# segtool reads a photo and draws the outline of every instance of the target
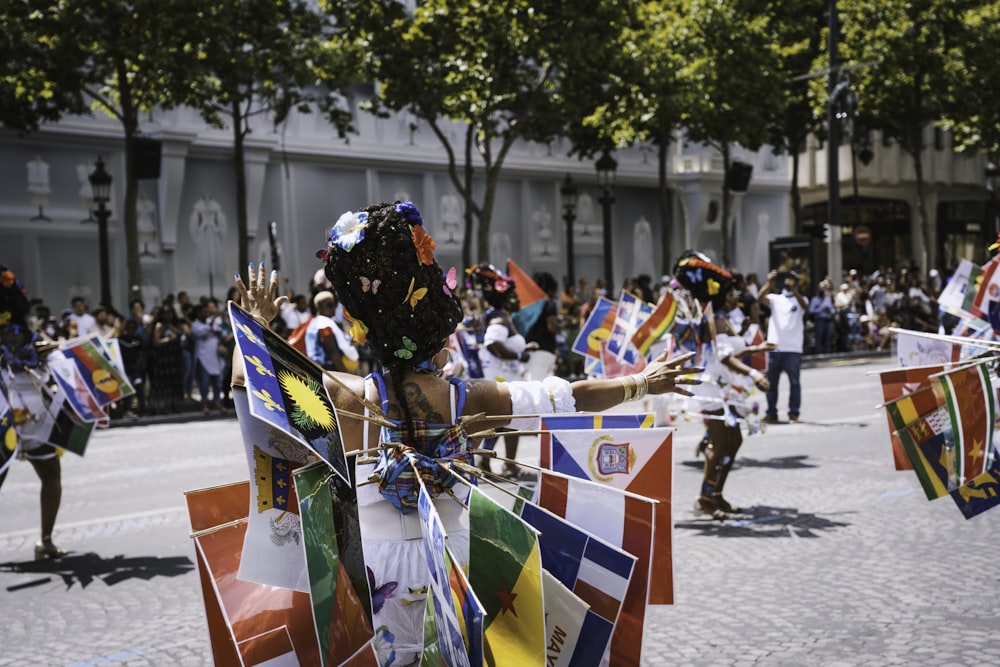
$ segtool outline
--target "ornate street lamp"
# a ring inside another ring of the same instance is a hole
[[[598,200],[602,207],[603,217],[604,267],[606,293],[610,298],[614,292],[613,283],[613,254],[612,231],[612,206],[615,202],[614,190],[615,186],[615,175],[618,164],[606,148],[595,164],[597,174],[598,184],[601,189],[601,194]]]
[[[578,191],[572,181],[571,177],[568,173],[560,190],[563,208],[563,217],[565,224],[566,233],[567,277],[568,284],[575,285],[574,230],[573,226],[576,219],[576,208]]]
[[[108,238],[108,221],[112,212],[106,207],[110,200],[112,177],[104,168],[104,164],[102,159],[99,155],[94,170],[89,176],[93,192],[93,200],[97,207],[95,213],[98,223],[99,245],[100,284],[101,305],[112,309],[109,273]]]

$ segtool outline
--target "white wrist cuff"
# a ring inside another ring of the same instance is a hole
[[[551,414],[576,411],[575,399],[569,382],[556,376],[550,376],[541,381],[513,381],[507,383],[511,398],[512,414],[537,415]],[[528,430],[537,428],[539,417],[527,417],[510,421],[509,428],[520,430]]]

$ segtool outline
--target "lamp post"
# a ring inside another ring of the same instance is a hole
[[[98,222],[99,242],[100,288],[101,305],[111,309],[111,297],[109,273],[108,240],[108,222],[111,212],[106,206],[110,199],[112,177],[104,168],[103,160],[98,156],[94,171],[88,176],[93,190],[93,200],[97,207],[95,213]]]
[[[606,294],[610,297],[613,293],[613,263],[612,224],[612,206],[615,202],[614,190],[615,186],[615,175],[618,163],[610,154],[606,148],[595,164],[598,182],[601,189],[601,194],[598,200],[602,207],[603,219],[604,263],[605,284]]]
[[[576,208],[578,191],[572,181],[571,177],[568,173],[560,190],[563,208],[563,218],[565,223],[566,237],[567,271],[567,278],[568,284],[575,285],[574,230],[574,223],[576,219]]]
[[[994,240],[1000,236],[1000,206],[998,203],[997,191],[1000,186],[1000,166],[993,162],[988,162],[985,168],[986,187],[990,192],[990,220],[991,230]]]

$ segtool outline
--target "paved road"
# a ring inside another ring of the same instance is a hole
[[[773,425],[765,435],[747,439],[727,488],[727,497],[749,509],[744,517],[723,523],[695,519],[691,510],[701,476],[693,452],[702,427],[696,421],[680,423],[675,448],[675,573],[677,604],[653,608],[647,618],[644,665],[1000,665],[1000,648],[989,640],[1000,624],[996,546],[1000,541],[1000,510],[966,522],[949,499],[926,502],[912,473],[893,472],[883,417],[872,409],[880,401],[877,380],[865,373],[890,366],[881,360],[875,364],[830,365],[804,370],[803,423]],[[4,507],[0,527],[0,612],[5,620],[0,665],[210,665],[211,661],[182,492],[247,477],[234,420],[114,429],[96,434],[85,459],[66,456],[64,502],[55,537],[74,554],[60,563],[30,561],[36,536],[38,484],[28,465],[17,462],[0,494]],[[530,438],[521,447],[531,456]]]

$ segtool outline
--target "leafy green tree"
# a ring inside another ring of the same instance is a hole
[[[562,90],[572,71],[572,58],[590,48],[598,48],[617,32],[624,6],[608,0],[567,3],[560,0],[514,0],[504,3],[476,1],[462,3],[434,0],[419,3],[412,14],[406,14],[400,5],[390,0],[381,5],[371,2],[337,2],[341,23],[357,31],[368,52],[371,77],[380,84],[369,108],[378,113],[408,111],[428,127],[445,151],[448,176],[465,204],[465,232],[461,257],[467,266],[473,263],[472,238],[477,237],[476,259],[486,257],[498,181],[509,152],[517,140],[547,142],[559,135],[566,126]],[[451,138],[452,127],[459,127],[459,137]]]
[[[134,156],[141,114],[155,107],[170,108],[182,94],[185,74],[196,66],[203,42],[210,36],[202,30],[201,3],[190,0],[129,0],[64,0],[55,4],[38,0],[23,0],[12,5],[12,14],[25,22],[27,40],[37,43],[4,75],[4,122],[23,130],[36,129],[41,122],[56,120],[63,114],[80,112],[85,101],[92,110],[104,113],[120,121],[124,133],[125,169],[124,224],[128,282],[134,297],[141,282],[136,205],[138,191]]]
[[[587,83],[587,88],[582,90],[575,86],[567,91],[566,98],[586,115],[581,126],[568,126],[567,133],[573,143],[575,152],[588,156],[609,145],[624,147],[646,142],[656,147],[663,264],[663,272],[669,272],[674,255],[671,243],[673,224],[668,171],[669,149],[679,125],[687,94],[677,76],[685,61],[685,54],[677,49],[690,29],[689,17],[678,11],[677,3],[669,0],[655,0],[641,3],[630,21],[623,23],[620,35],[613,39],[602,50],[586,49],[574,63],[592,62],[593,75],[569,78]]]
[[[813,0],[784,0],[775,4],[772,22],[775,48],[780,62],[779,71],[784,80],[784,103],[777,105],[770,126],[771,136],[769,141],[776,151],[788,153],[792,159],[790,192],[794,229],[800,231],[802,224],[801,198],[798,177],[800,155],[803,151],[807,137],[820,128],[825,115],[817,112],[809,81],[815,79],[825,80],[820,73],[810,70],[826,52],[826,43],[823,39],[823,27],[828,23],[824,5]]]
[[[245,142],[255,116],[267,115],[275,125],[281,124],[293,109],[309,114],[316,105],[324,112],[341,138],[351,130],[351,114],[338,103],[340,98],[333,94],[355,81],[360,65],[356,48],[342,39],[328,15],[305,0],[224,0],[203,5],[203,17],[214,37],[205,47],[197,69],[189,74],[189,89],[184,101],[199,110],[206,121],[218,127],[229,127],[232,132],[234,149],[232,162],[236,194],[239,266],[248,266],[249,246],[245,160]]]
[[[679,5],[689,18],[690,30],[685,33],[678,51],[688,54],[688,60],[677,76],[691,92],[681,119],[688,141],[707,143],[722,154],[724,174],[729,174],[732,161],[732,146],[737,145],[755,151],[771,138],[768,131],[777,110],[783,104],[785,83],[775,43],[771,15],[760,11],[759,3],[748,0],[717,2],[713,0],[680,0]],[[727,267],[730,263],[730,215],[732,200],[729,178],[723,178],[721,260]]]
[[[1000,162],[1000,107],[997,103],[997,92],[1000,88],[1000,32],[1000,0],[983,0],[964,10],[961,20],[965,36],[949,45],[950,49],[945,62],[947,87],[943,122],[943,126],[951,132],[956,146],[959,150],[976,149],[985,153],[995,164]]]
[[[922,246],[921,264],[924,272],[936,264],[935,248],[930,235],[930,223],[926,209],[922,155],[925,129],[943,118],[948,84],[949,56],[964,37],[963,7],[969,3],[950,0],[844,0],[839,4],[842,39],[841,55],[844,61],[877,63],[874,67],[856,69],[850,73],[851,86],[858,98],[858,121],[863,127],[879,129],[898,143],[901,149],[911,157],[914,163]]]

